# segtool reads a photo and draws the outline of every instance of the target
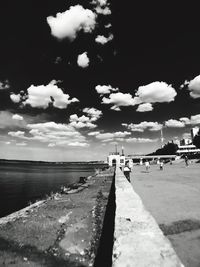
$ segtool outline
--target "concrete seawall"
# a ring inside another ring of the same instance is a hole
[[[165,237],[154,219],[145,208],[139,196],[134,191],[131,185],[127,180],[119,168],[117,168],[115,178],[115,189],[116,207],[115,220],[114,239],[112,263],[112,267],[138,266],[136,267],[159,266],[173,267],[176,266],[183,266],[167,238]]]

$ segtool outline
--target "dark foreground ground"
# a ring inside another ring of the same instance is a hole
[[[0,266],[8,266],[22,267],[26,266],[33,267],[49,266],[53,267],[58,266],[92,266],[98,253],[98,248],[104,220],[105,210],[108,200],[113,177],[113,170],[106,170],[98,175],[90,178],[86,183],[80,186],[77,193],[76,188],[68,194],[61,194],[53,195],[46,200],[39,207],[30,209],[23,216],[18,216],[16,220],[5,223],[0,219]],[[98,266],[98,262],[95,262],[96,266]]]
[[[152,165],[147,173],[144,166],[135,166],[131,174],[131,179],[134,190],[139,194],[147,210],[149,210],[156,220],[160,227],[171,242],[176,252],[183,263],[187,267],[200,267],[200,163],[192,162],[187,168],[183,162],[174,163],[171,165],[164,165],[164,170],[160,171],[158,165]]]

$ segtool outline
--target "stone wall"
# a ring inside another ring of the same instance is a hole
[[[136,267],[157,266],[165,266],[170,267],[179,266],[183,266],[167,238],[163,234],[155,220],[145,208],[139,196],[134,191],[131,184],[127,180],[119,168],[117,168],[115,178],[115,190],[116,206],[115,221],[114,238],[112,262],[112,267],[138,266]]]

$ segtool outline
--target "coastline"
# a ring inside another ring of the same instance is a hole
[[[73,185],[78,188],[70,188],[67,193],[56,193],[50,196],[46,199],[35,203],[21,210],[0,219],[0,265],[11,266],[13,261],[17,263],[17,266],[44,266],[43,261],[48,266],[68,266],[67,262],[72,266],[87,266],[93,263],[96,255],[106,207],[113,177],[113,170],[108,169],[87,178],[85,183]]]

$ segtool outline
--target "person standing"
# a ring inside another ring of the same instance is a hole
[[[185,163],[187,167],[188,165],[188,158],[186,154],[185,156]]]
[[[150,167],[149,161],[147,159],[145,162],[146,171],[148,171]]]

